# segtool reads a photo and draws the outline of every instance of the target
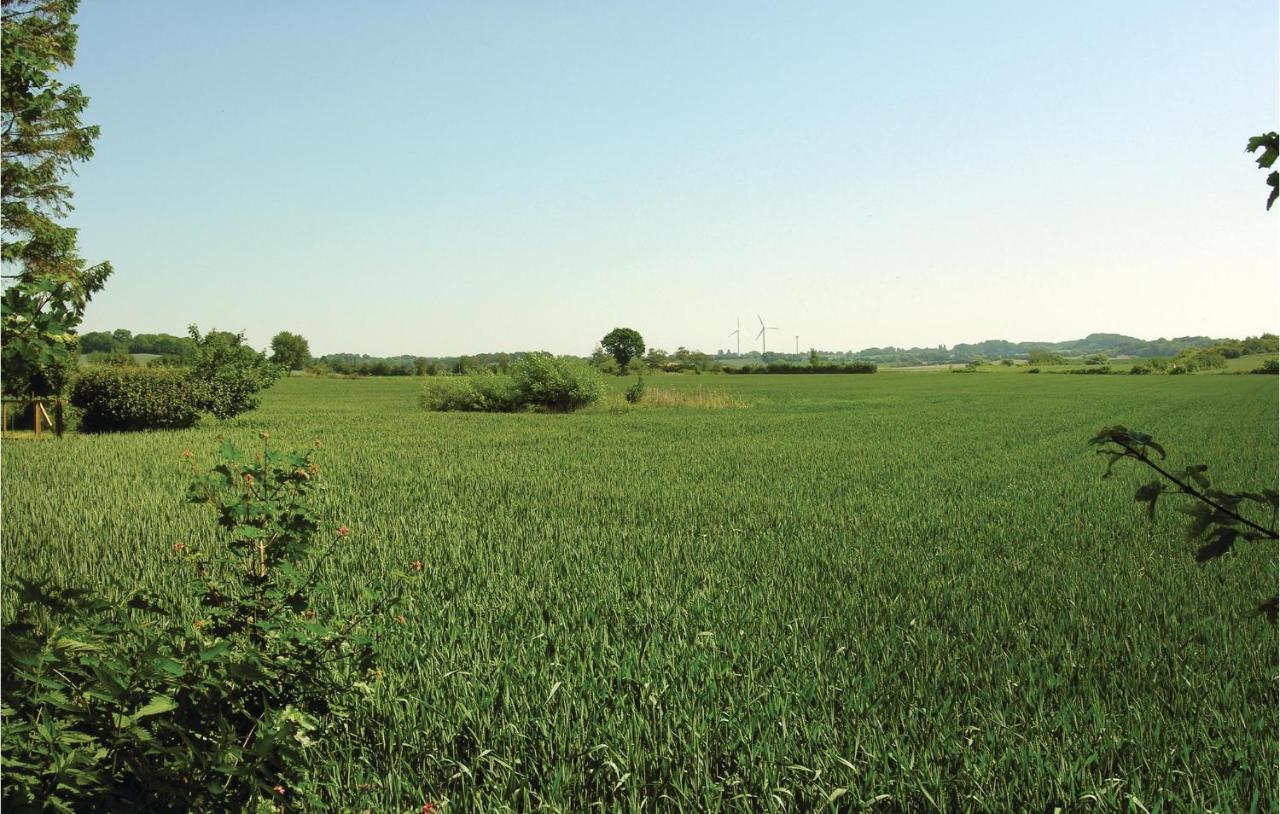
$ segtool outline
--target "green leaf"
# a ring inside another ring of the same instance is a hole
[[[229,644],[225,642],[219,642],[214,645],[202,651],[199,657],[202,662],[209,662],[222,657],[229,653],[231,649]]]
[[[1272,132],[1250,138],[1247,147],[1247,152],[1254,153],[1261,149],[1261,154],[1257,158],[1257,166],[1261,169],[1266,169],[1272,166],[1280,153],[1280,136],[1276,132]]]
[[[152,665],[157,669],[171,676],[176,677],[182,676],[185,671],[180,663],[170,658],[164,657],[157,657],[152,660]]]
[[[167,696],[161,695],[154,695],[148,703],[135,711],[131,717],[135,721],[145,717],[165,713],[177,708],[177,704],[175,700]]]

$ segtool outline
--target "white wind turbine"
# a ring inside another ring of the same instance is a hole
[[[757,316],[761,326],[760,331],[756,337],[762,340],[762,354],[766,352],[766,344],[767,340],[766,333],[769,330],[779,330],[779,328],[772,326],[766,326],[761,316],[758,314]]]
[[[730,332],[729,336],[737,336],[737,355],[741,356],[740,339],[740,317],[737,320],[737,327],[734,332]]]

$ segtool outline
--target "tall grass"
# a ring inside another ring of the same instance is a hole
[[[614,393],[607,396],[595,409],[613,412],[633,410],[683,408],[716,410],[725,409],[740,409],[750,407],[749,402],[737,397],[725,389],[699,386],[690,388],[646,386],[642,399],[633,403],[626,400],[622,394]]]

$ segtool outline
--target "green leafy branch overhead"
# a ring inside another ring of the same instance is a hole
[[[1118,425],[1103,428],[1089,443],[1102,447],[1098,452],[1111,458],[1103,477],[1109,477],[1117,461],[1124,459],[1134,460],[1154,470],[1160,477],[1138,488],[1134,500],[1147,504],[1148,517],[1154,517],[1157,503],[1161,497],[1172,494],[1188,496],[1196,502],[1179,510],[1191,516],[1186,538],[1201,543],[1195,558],[1202,563],[1230,552],[1238,541],[1280,540],[1276,528],[1277,513],[1280,508],[1280,497],[1275,489],[1263,489],[1256,492],[1229,492],[1213,487],[1205,464],[1190,465],[1176,472],[1166,468],[1152,456],[1167,457],[1164,448],[1149,435]],[[1276,622],[1279,595],[1260,605],[1258,609]],[[1245,506],[1255,507],[1255,520],[1245,515]],[[1263,523],[1260,514],[1266,512],[1266,519]]]
[[[1257,156],[1257,164],[1260,169],[1271,169],[1280,153],[1280,135],[1273,131],[1249,139],[1246,152],[1255,153],[1261,149],[1261,155]],[[1280,171],[1272,170],[1267,177],[1266,181],[1270,188],[1266,206],[1268,211],[1280,195]]]

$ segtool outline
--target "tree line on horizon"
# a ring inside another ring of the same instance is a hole
[[[1103,355],[1112,358],[1174,358],[1195,351],[1212,351],[1227,359],[1245,355],[1278,352],[1277,334],[1267,333],[1243,339],[1190,336],[1145,340],[1121,334],[1093,333],[1081,339],[1058,342],[1014,342],[998,340],[925,348],[873,347],[854,352],[811,349],[802,353],[748,351],[740,354],[725,350],[710,354],[680,346],[674,353],[652,347],[639,359],[651,370],[712,372],[730,362],[758,365],[803,364],[816,358],[833,364],[862,361],[891,366],[970,363],[1004,359],[1023,359],[1035,364],[1065,364],[1069,358]],[[320,375],[425,376],[489,370],[503,372],[532,351],[489,352],[451,356],[426,356],[407,354],[384,357],[350,352],[311,356],[306,338],[283,330],[272,339],[271,360],[286,368]],[[125,353],[160,356],[159,363],[179,363],[194,353],[191,338],[164,333],[133,333],[127,329],[88,332],[79,337],[79,352],[91,362],[123,362]],[[598,367],[609,367],[612,358],[600,348],[583,357]]]

